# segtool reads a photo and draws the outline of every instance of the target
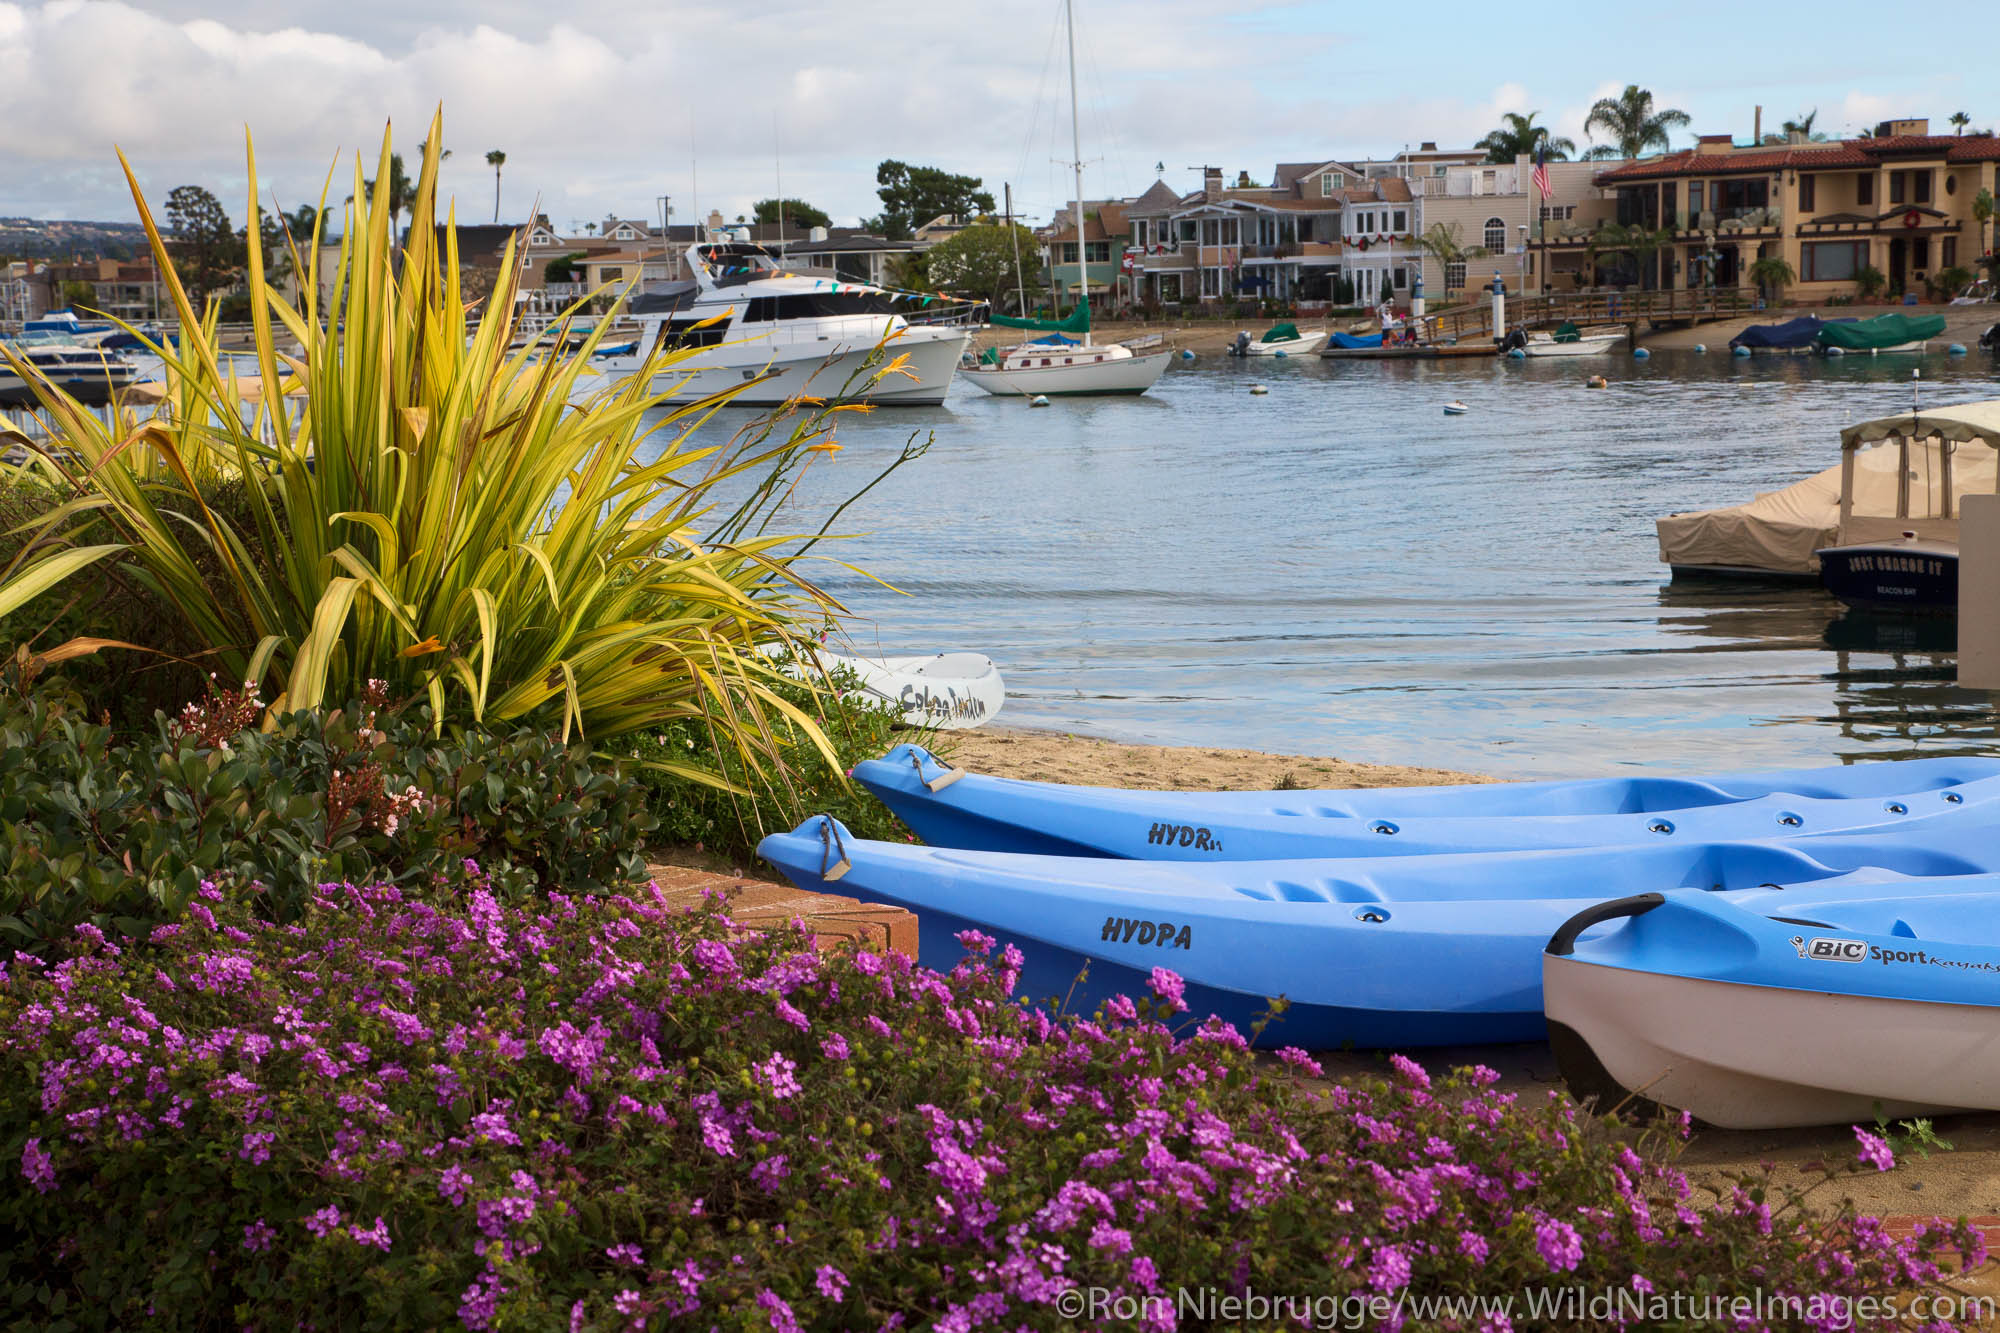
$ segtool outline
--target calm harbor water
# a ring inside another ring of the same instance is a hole
[[[816,575],[866,619],[853,634],[863,652],[984,651],[1002,667],[1010,691],[1002,722],[1136,741],[1240,747],[1536,777],[1743,768],[2000,750],[1995,697],[1955,686],[1952,623],[1860,618],[1811,587],[1671,583],[1658,561],[1653,519],[1673,511],[1734,504],[1834,464],[1842,424],[1908,408],[1911,366],[1921,364],[1926,405],[2000,396],[1995,361],[1976,351],[1971,357],[1753,358],[1673,352],[1564,360],[1367,363],[1288,359],[1242,363],[1215,354],[1179,364],[1143,399],[1060,400],[1043,410],[956,385],[945,407],[846,417],[839,454],[809,470],[790,526],[802,530],[875,473],[913,432],[934,432],[935,446],[847,511],[836,555],[897,586],[898,596],[827,562]],[[1456,397],[1474,409],[1462,418],[1440,413]],[[1594,371],[1612,377],[1606,391],[1582,387]]]

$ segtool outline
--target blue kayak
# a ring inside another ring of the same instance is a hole
[[[1694,778],[1636,777],[1580,781],[1397,788],[1206,793],[1127,790],[994,778],[950,767],[918,745],[897,745],[882,759],[858,763],[852,774],[930,844],[981,850],[1158,860],[1213,861],[1530,849],[1673,841],[1712,842],[1903,826],[1966,815],[1984,804],[2000,816],[2000,758],[1938,758]]]
[[[920,962],[943,971],[961,959],[957,933],[973,927],[1018,946],[1026,957],[1020,993],[1038,1001],[1076,991],[1070,1007],[1087,1012],[1113,994],[1142,995],[1153,966],[1182,974],[1196,1015],[1217,1014],[1247,1033],[1271,996],[1284,995],[1293,1007],[1263,1038],[1269,1045],[1393,1047],[1539,1039],[1544,1033],[1540,957],[1544,943],[1581,905],[1641,889],[1693,888],[1785,900],[1809,886],[1900,884],[1914,879],[2000,873],[2000,835],[1991,826],[1873,836],[1710,844],[1662,842],[1646,846],[1369,858],[1179,864],[970,851],[856,840],[837,821],[816,815],[791,833],[767,836],[757,851],[803,889],[838,893],[909,908],[919,918]]]
[[[2000,1107],[2000,877],[1991,874],[1743,897],[1678,891],[1637,895],[1594,906],[1565,924],[1550,941],[1543,962],[1550,1037],[1560,1069],[1578,1098],[1596,1097],[1603,1109],[1643,1097],[1730,1129],[1873,1122],[1878,1113],[1896,1117]]]

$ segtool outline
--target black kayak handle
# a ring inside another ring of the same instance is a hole
[[[1609,920],[1642,915],[1662,905],[1667,899],[1659,892],[1650,892],[1596,904],[1573,916],[1560,926],[1548,943],[1545,950],[1550,955],[1567,956],[1573,953],[1576,940],[1588,928]]]

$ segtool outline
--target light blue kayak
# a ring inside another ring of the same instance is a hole
[[[1894,887],[1913,880],[2000,872],[2000,831],[1971,824],[1923,833],[1715,844],[1663,842],[1647,846],[1396,857],[1180,864],[971,851],[857,840],[828,816],[814,816],[791,833],[765,837],[758,853],[801,887],[906,907],[919,920],[920,962],[943,971],[963,957],[955,935],[973,927],[1019,947],[1026,957],[1020,992],[1037,1001],[1075,991],[1072,1007],[1087,1012],[1112,994],[1143,996],[1152,967],[1164,966],[1187,979],[1187,1001],[1197,1015],[1217,1014],[1247,1033],[1271,996],[1284,995],[1293,1007],[1262,1039],[1266,1045],[1395,1047],[1536,1039],[1542,1036],[1541,952],[1552,933],[1582,905],[1642,889],[1699,888],[1789,904],[1795,895],[1850,884]]]
[[[1984,805],[2000,822],[2000,759],[1954,757],[1693,778],[1637,777],[1580,781],[1369,789],[1202,793],[1142,791],[1013,780],[974,774],[946,765],[922,747],[904,744],[856,766],[852,774],[932,846],[1042,854],[1208,862],[1311,857],[1377,856],[1652,843],[1759,839],[1960,821]]]
[[[1874,1121],[1878,1112],[1894,1117],[2000,1107],[2000,875],[1809,888],[1782,894],[1647,893],[1593,906],[1558,929],[1543,958],[1550,1040],[1565,1078],[1579,1098],[1596,1096],[1603,1109],[1642,1096],[1732,1129]]]

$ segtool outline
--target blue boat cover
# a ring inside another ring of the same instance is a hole
[[[1795,349],[1811,346],[1825,323],[1856,323],[1854,316],[1832,321],[1822,321],[1817,316],[1808,315],[1781,323],[1750,326],[1730,341],[1730,346],[1772,349]]]
[[[1050,344],[1061,345],[1077,345],[1080,341],[1079,339],[1067,337],[1060,333],[1055,333],[1044,337],[1031,340],[1036,345]]]
[[[1363,337],[1355,336],[1335,331],[1329,334],[1329,341],[1333,347],[1355,349],[1378,348],[1382,346],[1382,338],[1380,333]]]

